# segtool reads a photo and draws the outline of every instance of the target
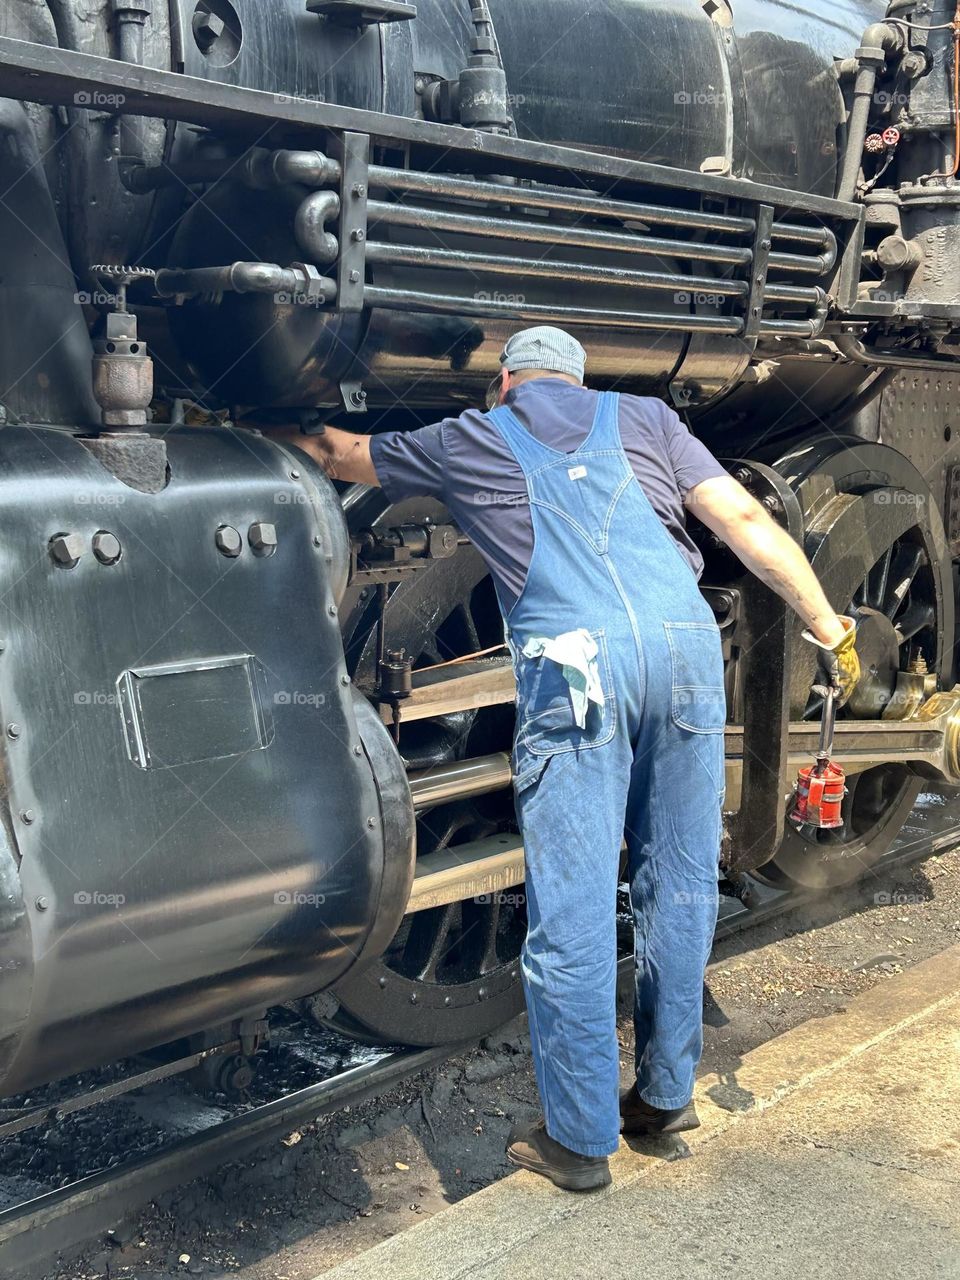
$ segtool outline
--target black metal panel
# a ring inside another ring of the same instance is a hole
[[[799,5],[790,0],[734,0],[734,42],[742,87],[741,114],[734,171],[740,176],[824,195],[834,194],[838,159],[838,133],[842,128],[845,114],[833,62],[852,56],[868,24],[883,19],[887,6],[884,0],[838,0],[829,4]]]
[[[0,570],[0,716],[5,794],[3,820],[15,834],[16,847],[0,852],[3,878],[15,887],[17,861],[31,934],[33,992],[29,1018],[3,1086],[8,1092],[323,987],[350,969],[372,931],[394,928],[404,907],[403,884],[412,867],[408,814],[392,781],[393,829],[385,851],[380,796],[358,729],[342,651],[336,597],[343,582],[344,531],[329,528],[331,506],[318,493],[328,483],[303,459],[248,433],[200,430],[168,434],[170,482],[160,495],[143,494],[116,481],[76,439],[64,432],[10,428],[0,434],[0,502],[6,534]],[[22,964],[4,984],[2,1025],[7,1034],[22,1014],[25,974]],[[123,550],[116,564],[101,564],[90,547],[101,529],[115,533]],[[256,520],[276,525],[276,551],[258,555],[247,536]],[[57,563],[49,540],[74,534],[75,567]],[[14,960],[23,931],[14,894],[5,928]],[[216,533],[224,525],[241,532],[240,554],[223,555]]]
[[[219,54],[216,41],[207,49],[193,37],[194,0],[178,0],[184,38],[184,68],[186,75],[264,90],[277,97],[277,107],[298,99],[307,109],[314,104],[343,101],[368,110],[380,110],[383,98],[383,73],[380,34],[376,25],[359,29],[334,24],[307,10],[304,0],[232,0],[235,33],[226,30],[221,38],[231,45]]]
[[[576,147],[586,146],[697,172],[708,157],[724,157],[729,149],[727,110],[730,100],[727,61],[715,27],[700,4],[679,0],[607,0],[602,4],[586,4],[581,0],[553,0],[552,4],[523,5],[514,0],[491,0],[490,7],[502,49],[515,120],[521,137]],[[533,23],[543,27],[540,39],[530,39]]]

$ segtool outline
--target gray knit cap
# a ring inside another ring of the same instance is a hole
[[[568,374],[583,382],[585,372],[586,352],[579,342],[564,330],[549,326],[538,326],[523,330],[513,335],[507,343],[501,356],[501,367],[511,372],[530,369],[544,370]]]

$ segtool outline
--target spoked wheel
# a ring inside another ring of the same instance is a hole
[[[325,1020],[338,1029],[368,1042],[425,1046],[478,1038],[513,1017],[523,1006],[518,959],[526,927],[523,887],[409,914],[384,955],[371,966],[332,990],[340,1008]],[[502,624],[490,580],[476,551],[466,548],[394,588],[387,607],[387,645],[413,656],[415,670],[489,649],[503,642]],[[509,749],[513,727],[513,707],[507,704],[401,725],[399,748],[409,768],[416,769]],[[418,857],[515,829],[511,791],[503,791],[471,800],[445,803],[417,815]],[[360,687],[372,687],[375,675],[375,599],[355,591],[344,603],[345,637],[355,680]],[[351,527],[385,527],[428,517],[441,522],[446,514],[436,503],[406,503],[386,509],[382,495],[365,492],[345,501]]]
[[[860,612],[857,646],[864,674],[859,687],[838,718],[870,719],[903,717],[897,698],[899,673],[924,668],[936,673],[950,666],[954,625],[951,569],[939,512],[921,476],[906,459],[883,446],[851,441],[849,448],[838,448],[835,439],[806,446],[802,454],[783,458],[776,468],[792,480],[806,513],[807,551],[829,598],[846,613]],[[910,812],[923,783],[905,766],[887,763],[848,776],[841,827],[829,830],[793,826],[788,820],[783,840],[775,858],[756,874],[770,883],[825,888],[853,882],[889,850]],[[801,640],[798,625],[793,646],[792,718],[820,718],[822,704],[809,693],[817,662],[814,648]]]

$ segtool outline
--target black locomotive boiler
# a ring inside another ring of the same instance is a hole
[[[563,323],[587,345],[593,384],[665,397],[804,547],[838,610],[858,606],[864,678],[838,722],[837,753],[849,776],[841,829],[820,833],[785,822],[796,768],[813,754],[820,707],[809,695],[814,659],[795,618],[706,533],[703,589],[723,635],[729,710],[726,875],[830,888],[855,878],[891,846],[926,776],[960,783],[960,696],[953,691],[955,566],[960,550],[960,453],[954,431],[960,376],[960,9],[948,0],[838,0],[806,6],[751,0],[10,0],[0,15],[0,1086],[6,1094],[159,1045],[222,1049],[222,1085],[263,1039],[267,1009],[291,1002],[362,1039],[424,1045],[464,1039],[502,1022],[518,1008],[523,862],[509,791],[513,682],[493,593],[478,555],[435,501],[389,505],[381,491],[333,485],[302,452],[270,439],[272,424],[340,421],[369,431],[416,426],[480,400],[506,335],[524,323]]]

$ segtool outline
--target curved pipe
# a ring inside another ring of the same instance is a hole
[[[114,8],[114,18],[117,30],[118,59],[132,66],[144,66],[144,53],[145,25],[150,17],[150,5],[145,0],[141,0],[138,8]],[[142,164],[145,156],[145,118],[121,113],[119,120],[121,146],[120,169],[124,168],[129,161]]]
[[[46,6],[51,15],[58,43],[61,49],[80,51],[80,27],[75,5],[69,0],[46,0]]]
[[[340,164],[320,151],[279,150],[275,152],[263,151],[251,153],[248,167],[252,180],[266,181],[268,185],[300,184],[312,187],[319,187],[340,181],[342,170]]]
[[[960,370],[960,361],[953,358],[933,355],[924,356],[917,354],[908,356],[882,351],[868,346],[853,334],[833,335],[833,342],[844,357],[855,363],[876,368],[895,369],[928,370],[932,367]]]
[[[896,28],[881,22],[870,25],[864,33],[861,46],[856,55],[857,71],[853,94],[853,101],[847,123],[847,134],[837,193],[838,200],[851,201],[855,198],[857,182],[860,173],[863,150],[878,73],[885,64],[887,53],[899,49],[902,43],[902,36]]]
[[[310,262],[331,263],[337,259],[339,248],[338,238],[326,230],[327,223],[337,218],[340,212],[340,198],[336,193],[329,191],[320,191],[310,194],[300,205],[295,216],[295,232],[297,241]]]

